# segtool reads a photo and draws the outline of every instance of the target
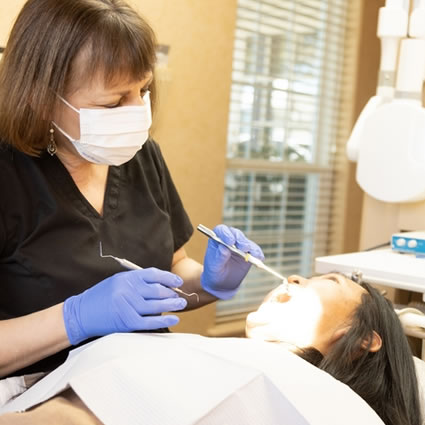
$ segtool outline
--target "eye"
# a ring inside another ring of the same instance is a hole
[[[120,107],[121,102],[121,98],[120,101],[118,103],[110,105],[104,105],[105,108],[109,108],[109,109],[118,107],[119,105]]]
[[[340,282],[341,284],[340,277],[336,275],[328,275],[327,277],[326,275],[326,279],[331,280],[339,284]]]

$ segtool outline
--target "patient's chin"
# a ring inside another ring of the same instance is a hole
[[[262,328],[266,325],[262,325],[258,323],[251,321],[249,321],[249,315],[246,322],[246,325],[245,330],[247,338],[255,339],[259,339],[264,340],[264,329],[260,329]]]
[[[266,341],[273,342],[279,342],[280,340],[276,335],[276,334],[270,327],[268,323],[263,324],[254,322],[247,319],[246,326],[246,336],[251,339]]]

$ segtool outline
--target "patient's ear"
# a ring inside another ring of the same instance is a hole
[[[375,331],[373,331],[371,345],[369,339],[364,339],[360,347],[364,350],[368,349],[368,351],[371,352],[377,352],[382,346],[382,340],[379,334]],[[332,338],[331,343],[335,343],[337,341],[342,337],[350,330],[350,326],[346,326],[337,330],[333,335]],[[368,348],[368,347],[370,343],[370,347]]]
[[[363,341],[361,346],[363,349],[367,349],[367,347],[370,353],[371,352],[377,352],[382,346],[382,340],[379,334],[375,331],[373,331],[372,339],[371,344],[370,343],[370,340],[365,340]],[[368,348],[369,344],[370,344],[370,348]]]

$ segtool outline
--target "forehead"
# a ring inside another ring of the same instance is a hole
[[[103,62],[99,61],[93,61],[93,55],[91,46],[85,46],[79,53],[72,62],[66,84],[66,92],[70,94],[79,90],[96,89],[110,89],[143,82],[147,81],[153,77],[153,70],[149,68],[145,69],[140,68],[136,71],[131,65],[119,64],[112,69],[107,61]]]

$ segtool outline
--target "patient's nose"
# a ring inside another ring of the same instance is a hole
[[[302,285],[307,283],[308,281],[309,280],[301,276],[297,275],[292,275],[288,277],[288,282],[290,283]]]

